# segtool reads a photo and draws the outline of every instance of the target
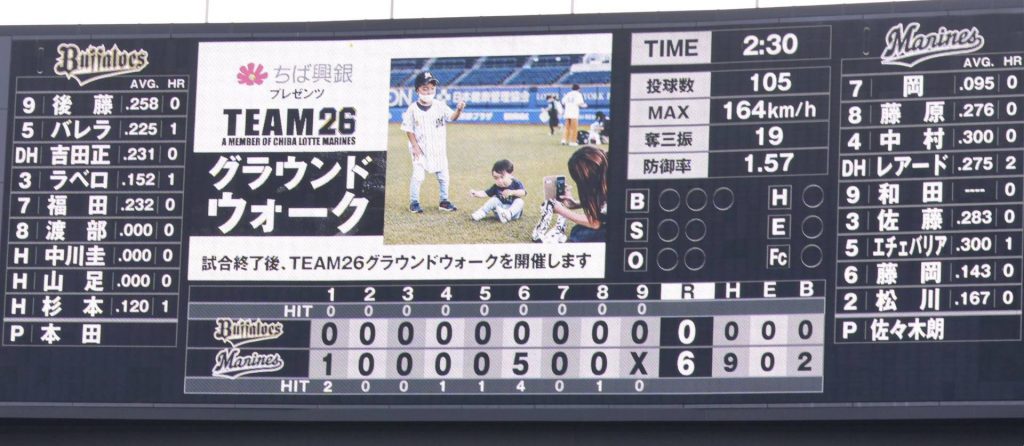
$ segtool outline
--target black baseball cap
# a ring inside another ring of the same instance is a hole
[[[431,83],[438,86],[438,81],[429,71],[425,71],[420,73],[416,76],[415,83],[415,89],[428,83]]]

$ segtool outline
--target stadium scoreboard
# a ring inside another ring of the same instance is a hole
[[[494,34],[438,29],[432,34],[362,36],[338,24],[335,36],[225,35],[111,36],[19,36],[6,40],[10,84],[4,100],[3,306],[0,352],[0,415],[15,417],[451,420],[556,419],[597,420],[1021,416],[1024,398],[1021,277],[1024,228],[1024,9],[843,15],[838,8],[824,18],[753,17],[717,23],[712,12],[699,24],[614,15],[601,18],[616,26],[553,24],[540,31]],[[496,180],[499,158],[512,161],[526,194],[507,197]],[[491,209],[466,191],[495,183]],[[435,121],[411,118],[442,103],[451,107]],[[541,186],[552,175],[568,186],[553,197]],[[421,88],[424,72],[438,89],[432,104]],[[459,206],[453,213],[434,206],[436,195]],[[570,92],[579,91],[586,106],[570,106]]]

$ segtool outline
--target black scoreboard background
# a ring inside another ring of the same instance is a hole
[[[0,417],[285,420],[737,420],[1018,417],[1024,412],[1021,281],[1024,216],[1024,8],[1018,1],[983,4],[923,3],[715,12],[315,24],[7,28],[0,42],[0,64],[9,63],[2,100],[4,304],[0,370]],[[491,164],[508,157],[527,190],[520,219],[515,207],[472,216],[487,200],[466,193],[492,185]],[[582,145],[548,134],[545,97],[555,95],[572,114],[570,84],[580,84]],[[545,201],[544,178],[561,174],[577,200],[595,199],[607,209],[592,216]],[[416,104],[415,76],[427,70],[439,80],[436,103],[468,103],[457,120]],[[575,152],[605,159],[607,191],[571,174]],[[450,176],[452,214],[437,209],[437,172]],[[547,207],[569,216],[569,226],[533,230]],[[427,161],[409,162],[406,131],[417,134]],[[422,215],[407,210],[417,171],[421,176]],[[609,118],[600,137],[596,111]]]

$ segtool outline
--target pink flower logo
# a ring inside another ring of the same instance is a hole
[[[262,64],[257,65],[253,63],[248,63],[248,64],[240,67],[237,76],[239,84],[250,85],[248,86],[261,85],[263,82],[269,75],[263,71],[264,68]]]

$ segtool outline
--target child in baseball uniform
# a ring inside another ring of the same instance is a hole
[[[418,98],[416,102],[412,103],[403,114],[401,129],[406,132],[409,142],[409,149],[412,156],[412,171],[409,190],[410,200],[409,210],[414,213],[423,213],[419,199],[420,187],[427,173],[432,173],[437,177],[440,193],[439,210],[449,212],[458,210],[449,200],[448,192],[449,182],[449,174],[446,145],[446,124],[457,120],[465,106],[465,101],[460,101],[454,111],[443,101],[435,101],[434,97],[437,89],[438,81],[430,72],[425,71],[418,74],[415,79],[415,87]]]
[[[472,215],[473,221],[479,221],[486,217],[492,211],[503,224],[521,218],[525,203],[523,197],[527,196],[526,186],[513,176],[514,166],[511,161],[504,159],[494,163],[491,173],[495,183],[487,190],[470,190],[470,196],[480,198],[489,198],[482,207],[475,211]]]

